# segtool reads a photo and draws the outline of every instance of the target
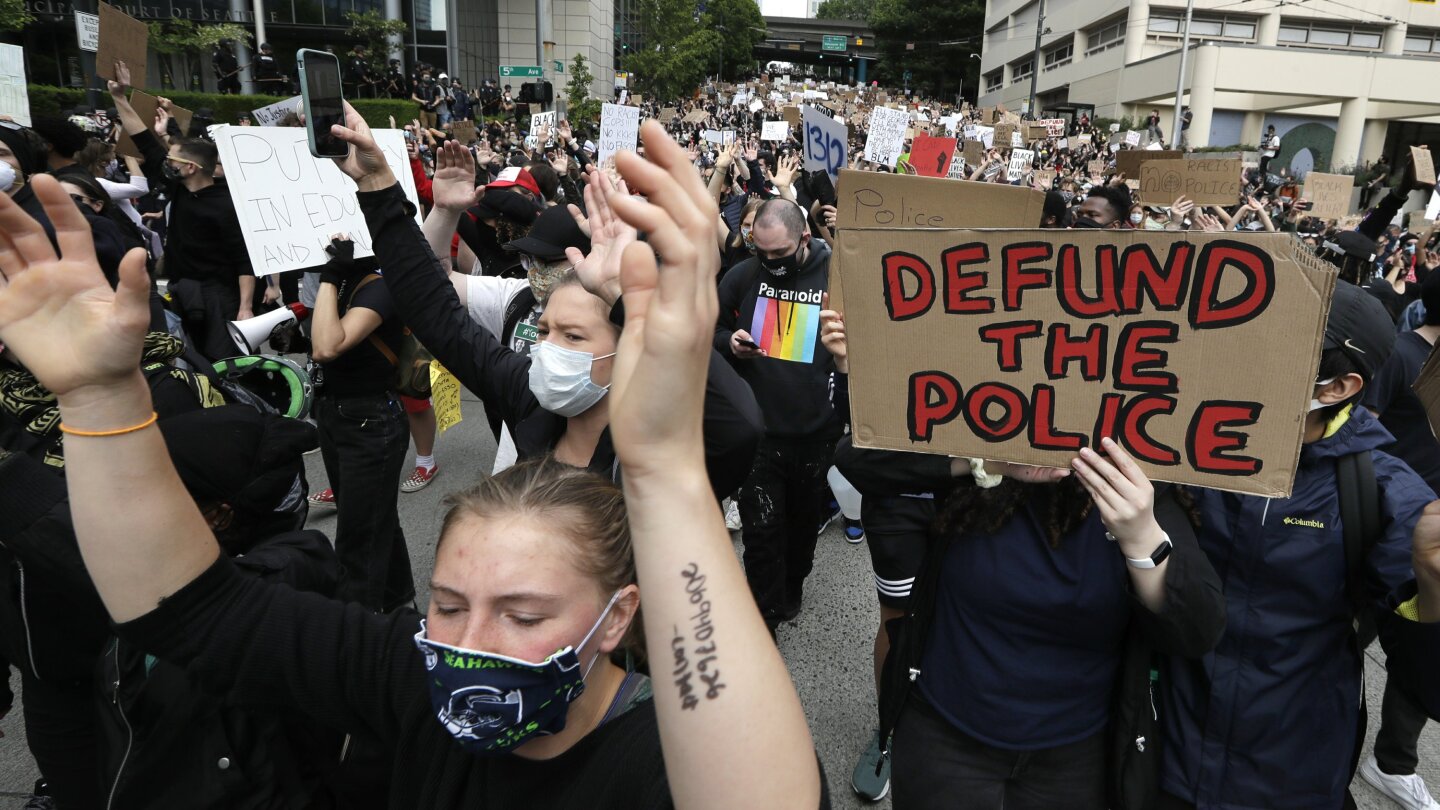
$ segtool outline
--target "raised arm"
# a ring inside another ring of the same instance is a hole
[[[610,205],[621,218],[648,234],[649,242],[627,246],[621,275],[628,321],[620,340],[610,396],[611,431],[620,460],[640,586],[645,598],[645,631],[653,650],[667,661],[666,673],[656,679],[655,700],[668,779],[676,808],[817,807],[821,794],[819,770],[803,712],[781,658],[751,598],[705,473],[701,425],[707,361],[717,307],[714,279],[719,261],[713,249],[716,206],[681,150],[654,120],[641,125],[650,163],[623,151],[616,164],[632,189],[645,194],[648,202],[611,193]],[[657,268],[657,250],[665,264]]]

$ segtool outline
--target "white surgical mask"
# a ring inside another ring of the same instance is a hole
[[[1312,398],[1307,412],[1312,412],[1329,406],[1322,403],[1316,398]],[[1314,385],[1318,388],[1332,383],[1336,378],[1332,377],[1324,380],[1317,381]]]
[[[1142,213],[1133,213],[1129,215],[1129,220],[1132,225],[1138,226],[1146,219]]]
[[[566,349],[542,340],[533,347],[530,354],[529,387],[541,406],[548,411],[569,418],[584,412],[597,403],[608,393],[608,387],[597,386],[589,376],[593,362],[615,356],[613,352],[598,358],[590,353]]]
[[[12,187],[16,180],[16,173],[13,167],[7,162],[0,161],[0,192],[8,192]]]

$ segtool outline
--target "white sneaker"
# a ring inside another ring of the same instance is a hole
[[[1379,769],[1376,759],[1372,753],[1362,764],[1359,770],[1363,779],[1378,791],[1402,807],[1408,810],[1440,810],[1440,806],[1431,796],[1422,778],[1418,774],[1402,775],[1394,775],[1385,773]]]
[[[725,522],[727,530],[736,531],[742,529],[742,523],[738,509],[738,504],[735,500],[727,499],[727,505],[725,511]]]

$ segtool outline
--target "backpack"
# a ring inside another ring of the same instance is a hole
[[[369,343],[394,367],[389,384],[398,394],[417,399],[426,399],[430,397],[430,364],[435,358],[418,340],[408,326],[403,328],[400,346],[391,348],[373,332],[368,337]],[[358,283],[347,299],[347,305],[362,288],[373,281],[382,278],[379,274],[371,273]]]
[[[1382,529],[1379,486],[1375,476],[1372,454],[1367,450],[1346,455],[1336,459],[1337,484],[1345,554],[1347,595],[1351,601],[1358,643],[1362,650],[1375,640],[1377,634],[1372,607],[1364,597],[1363,567],[1365,558],[1377,543]]]

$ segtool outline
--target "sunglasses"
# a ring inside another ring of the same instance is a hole
[[[75,194],[71,194],[67,195],[75,202],[82,205],[93,205],[100,204],[98,201],[83,195]]]

